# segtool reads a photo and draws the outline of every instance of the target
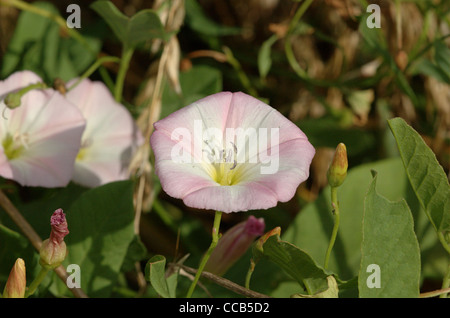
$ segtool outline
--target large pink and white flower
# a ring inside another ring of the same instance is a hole
[[[143,143],[143,138],[128,110],[121,104],[115,101],[107,87],[101,82],[96,82],[85,79],[66,94],[67,99],[79,108],[87,121],[86,128],[82,137],[82,143],[80,151],[76,159],[74,175],[72,180],[77,183],[89,187],[94,187],[111,182],[129,178],[129,172],[128,168],[133,154],[139,145]],[[76,80],[75,79],[66,84],[69,88]]]
[[[222,92],[204,98],[175,112],[154,124],[155,130],[151,137],[151,144],[155,157],[155,171],[159,178],[164,191],[173,197],[182,199],[187,206],[204,209],[210,209],[227,213],[257,209],[266,209],[276,206],[278,202],[288,202],[294,195],[299,184],[308,178],[310,163],[316,151],[300,129],[275,109],[255,98],[243,93]]]
[[[69,102],[58,92],[52,89],[39,90],[35,89],[24,94],[21,98],[19,107],[12,109],[7,108],[4,102],[6,96],[28,86],[43,81],[37,75],[29,71],[22,71],[13,74],[5,80],[0,82],[0,110],[4,113],[0,120],[0,175],[5,178],[12,179],[25,186],[60,187],[67,185],[72,177],[74,162],[80,147],[81,138],[85,125],[85,121],[79,110]]]

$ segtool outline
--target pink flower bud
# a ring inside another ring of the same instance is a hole
[[[43,241],[40,251],[40,264],[45,268],[49,269],[53,269],[59,266],[65,258],[67,253],[66,245],[64,241],[64,237],[69,233],[67,222],[64,213],[62,209],[57,209],[53,214],[50,219],[51,229],[50,238]]]
[[[252,244],[255,238],[263,234],[265,226],[263,217],[258,219],[251,215],[247,220],[236,225],[231,228],[220,238],[216,247],[213,251],[205,267],[205,271],[207,271],[217,275],[223,275],[248,249]]]
[[[337,145],[336,151],[331,164],[327,173],[328,180],[331,187],[337,187],[341,185],[344,181],[347,175],[348,164],[347,153],[345,144],[341,143]]]
[[[11,271],[7,282],[3,292],[3,298],[24,298],[26,287],[26,271],[24,259],[18,258],[15,263]]]

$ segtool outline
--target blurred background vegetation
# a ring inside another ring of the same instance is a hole
[[[266,218],[267,230],[276,226],[287,228],[305,205],[316,200],[327,183],[326,172],[337,143],[344,142],[347,146],[350,168],[398,156],[396,145],[385,120],[399,115],[418,131],[434,152],[448,175],[450,168],[450,2],[446,0],[382,0],[376,1],[354,0],[316,0],[312,1],[268,0],[177,0],[155,1],[133,0],[127,1],[113,0],[118,9],[129,17],[144,9],[156,9],[167,32],[173,32],[171,40],[165,43],[158,40],[149,41],[139,46],[134,53],[126,77],[123,100],[144,132],[151,132],[151,123],[200,98],[222,90],[241,91],[259,98],[276,108],[304,131],[317,151],[311,169],[311,178],[298,188],[298,196],[289,202],[279,205],[274,213],[256,214]],[[0,6],[0,76],[2,80],[17,69],[32,69],[50,83],[57,77],[66,80],[80,75],[101,55],[121,56],[122,46],[107,25],[89,6],[93,1],[75,1],[81,8],[81,29],[76,29],[87,42],[83,45],[49,19],[30,15],[19,20],[20,11],[14,8]],[[185,207],[181,201],[170,198],[161,191],[150,165],[145,168],[147,173],[146,186],[141,204],[143,213],[140,223],[140,236],[150,254],[180,255],[187,251],[200,255],[206,248],[212,220],[212,214]],[[110,63],[103,66],[90,77],[111,86],[118,71],[118,64]],[[369,4],[378,4],[381,10],[381,28],[369,29],[366,22],[372,12],[365,11]],[[50,10],[56,9],[63,18],[69,16],[65,8],[74,1],[53,0],[38,5]],[[223,216],[223,231],[248,215],[238,213]],[[178,227],[182,222],[191,224],[179,239]],[[391,179],[392,186],[398,181]]]

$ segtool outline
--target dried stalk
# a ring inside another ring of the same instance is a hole
[[[241,286],[229,280],[219,276],[212,274],[213,273],[202,271],[201,277],[206,278],[219,285],[229,290],[246,297],[253,298],[271,298],[270,296],[256,292]],[[168,265],[178,267],[189,273],[195,274],[197,271],[196,269],[183,265],[175,263],[171,263]]]

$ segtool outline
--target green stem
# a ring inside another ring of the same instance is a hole
[[[25,294],[25,298],[29,297],[30,296],[35,292],[37,288],[42,282],[45,277],[49,271],[49,270],[42,267],[40,271],[33,281],[30,285]]]
[[[308,8],[314,0],[307,0],[302,3],[302,4],[298,9],[295,14],[291,21],[290,20],[288,32],[289,34],[297,25],[299,21]]]
[[[31,84],[21,89],[15,93],[13,94],[16,94],[21,97],[30,91],[36,89],[44,89],[48,88],[46,84],[42,82],[37,82],[39,83]]]
[[[301,18],[313,1],[314,0],[305,0],[302,4],[298,9],[295,14],[291,21],[290,21],[288,30],[286,34],[285,47],[285,52],[289,63],[298,76],[303,79],[307,78],[307,74],[301,67],[297,61],[291,46],[291,36],[294,29],[298,24]]]
[[[111,56],[106,56],[99,58],[95,63],[90,66],[88,70],[87,69],[78,80],[68,88],[68,92],[69,91],[77,86],[83,79],[87,78],[94,73],[96,69],[100,67],[103,63],[110,62],[118,62],[122,61],[117,57]]]
[[[214,221],[212,232],[212,241],[205,255],[204,255],[196,274],[194,280],[191,285],[189,289],[187,294],[187,298],[191,297],[199,279],[204,268],[212,252],[216,246],[218,242],[219,238],[219,230],[222,212],[216,211]]]
[[[443,280],[442,289],[448,289],[450,286],[450,261],[449,263],[446,274]],[[440,295],[440,298],[447,298],[447,296],[448,292]]]
[[[443,233],[441,232],[438,233],[438,238],[441,244],[448,253],[450,256],[450,246],[445,238]]]
[[[117,76],[114,94],[115,99],[117,102],[121,102],[124,83],[126,75],[129,65],[131,58],[134,52],[134,49],[126,47],[124,47],[122,52],[122,56],[120,61],[119,70]]]
[[[243,70],[239,62],[234,56],[231,50],[227,47],[223,47],[223,51],[227,59],[227,62],[234,68],[241,83],[250,95],[254,97],[258,97],[258,94],[256,89],[252,86],[251,81]]]
[[[439,240],[444,248],[449,254],[450,256],[450,246],[448,242],[448,238],[445,237],[443,232],[439,232],[438,235]],[[450,286],[450,261],[449,259],[449,263],[446,274],[445,274],[442,285],[442,289],[448,289]],[[447,293],[444,293],[440,295],[440,298],[447,298]]]
[[[27,93],[32,90],[37,89],[46,89],[47,85],[46,84],[42,82],[37,82],[39,83],[31,84],[23,88],[16,92],[12,93],[10,93],[5,97],[4,102],[7,107],[7,108],[12,109],[19,107],[21,104],[21,98]],[[4,116],[4,110],[3,112],[3,118]]]
[[[331,253],[333,247],[336,239],[340,221],[340,217],[339,206],[337,198],[337,187],[331,187],[331,201],[333,209],[334,217],[334,225],[329,245],[327,251],[325,259],[325,263],[324,268],[327,269],[328,267],[329,260]]]
[[[250,266],[246,275],[245,284],[245,288],[249,289],[250,291],[250,283],[251,277],[254,271],[256,263],[255,263],[253,259],[251,259],[250,262]]]

